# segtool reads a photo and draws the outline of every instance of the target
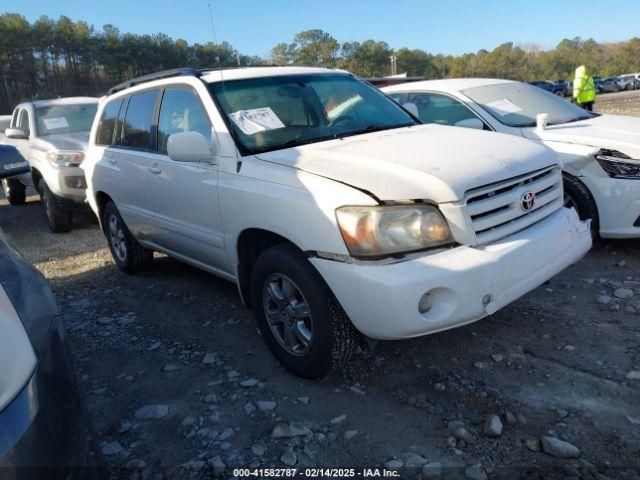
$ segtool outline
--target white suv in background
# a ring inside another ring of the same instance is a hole
[[[88,184],[87,198],[99,218],[115,261],[122,270],[131,273],[151,261],[155,249],[236,283],[245,303],[254,310],[262,334],[271,351],[291,371],[304,377],[319,377],[350,356],[359,333],[378,339],[400,339],[431,333],[476,321],[522,296],[583,256],[592,245],[588,222],[581,222],[574,211],[562,207],[562,180],[554,152],[535,143],[510,136],[421,124],[376,89],[345,72],[317,68],[267,67],[209,71],[182,69],[146,76],[115,87],[100,104],[84,163]]]
[[[30,172],[13,178],[2,180],[5,196],[12,205],[25,204],[27,187],[32,187],[40,194],[49,227],[54,233],[65,232],[71,230],[73,213],[80,210],[87,210],[85,192],[86,184],[83,171],[79,167],[83,160],[91,126],[97,109],[98,99],[87,97],[71,97],[53,100],[39,100],[20,104],[14,110],[9,127],[4,132],[6,138],[0,138],[0,143],[13,145],[30,165]]]
[[[519,82],[504,80],[470,78],[437,80],[402,84],[382,89],[393,99],[409,108],[422,122],[491,130],[538,141],[556,151],[564,174],[565,206],[575,208],[582,219],[592,218],[593,233],[605,238],[627,238],[640,237],[640,118],[589,112],[539,88]]]

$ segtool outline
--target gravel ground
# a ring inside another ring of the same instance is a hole
[[[38,198],[32,195],[24,207],[12,207],[0,199],[0,224],[14,245],[51,281],[68,330],[82,395],[99,441],[98,458],[111,478],[149,479],[230,477],[233,467],[360,467],[397,469],[404,477],[438,475],[442,478],[499,479],[570,479],[640,478],[640,241],[599,243],[587,257],[530,294],[492,316],[466,327],[409,341],[381,342],[359,353],[351,368],[320,381],[300,380],[284,371],[264,346],[250,313],[242,305],[234,285],[158,254],[151,268],[133,277],[120,273],[112,262],[104,240],[91,216],[79,218],[72,233],[55,235],[48,231]],[[599,97],[598,109],[619,108],[618,103],[638,105],[638,97],[623,94]]]
[[[640,90],[632,91],[598,95],[596,100],[595,109],[597,112],[615,114],[640,116]]]

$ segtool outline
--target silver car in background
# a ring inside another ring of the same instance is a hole
[[[4,137],[0,139],[0,144],[13,145],[30,165],[30,173],[2,181],[4,192],[10,204],[20,205],[26,202],[26,188],[31,187],[40,194],[50,230],[56,233],[70,231],[73,213],[87,208],[85,192],[86,184],[83,171],[79,167],[83,160],[91,126],[96,112],[98,99],[87,97],[71,97],[52,100],[41,100],[23,103],[15,108],[8,127],[4,131]]]

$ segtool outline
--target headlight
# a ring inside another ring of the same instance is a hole
[[[55,151],[47,153],[47,160],[56,166],[70,167],[71,166],[79,166],[84,159],[84,153],[79,151]]]
[[[24,327],[3,287],[0,284],[0,411],[19,393],[33,372],[37,362],[35,354]]]
[[[620,152],[611,150],[600,150],[595,156],[601,166],[609,176],[615,178],[640,179],[640,160],[630,158],[630,157]]]
[[[351,255],[357,257],[378,257],[421,250],[451,244],[453,240],[449,227],[437,208],[427,205],[398,205],[396,206],[353,206],[343,207],[336,210],[338,224],[347,247]]]

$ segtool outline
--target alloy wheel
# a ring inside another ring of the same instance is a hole
[[[295,356],[305,356],[311,348],[313,340],[313,325],[310,308],[301,290],[290,277],[281,273],[273,273],[265,281],[263,287],[263,306],[266,318],[272,333],[283,348],[289,353]]]
[[[125,234],[122,226],[118,218],[114,213],[109,216],[108,229],[109,237],[113,250],[117,257],[121,262],[125,262],[127,257],[127,248],[125,240]]]

